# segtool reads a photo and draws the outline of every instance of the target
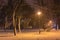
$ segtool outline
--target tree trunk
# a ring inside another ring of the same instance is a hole
[[[6,32],[6,27],[8,27],[8,20],[6,15],[5,20],[5,25],[4,29]]]
[[[14,32],[14,36],[16,36],[16,24],[15,15],[15,11],[13,14],[13,22]]]
[[[18,18],[18,32],[22,32],[20,30],[20,15]]]

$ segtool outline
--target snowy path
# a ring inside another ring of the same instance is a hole
[[[60,40],[60,32],[41,32],[40,35],[37,31],[37,33],[29,33],[23,34],[25,33],[21,34],[17,34],[16,38],[23,40],[58,40],[56,39]]]
[[[37,32],[27,32],[17,33],[16,37],[15,35],[14,37],[13,33],[0,33],[0,40],[60,40],[60,31],[53,31],[49,32],[41,32],[40,34]]]

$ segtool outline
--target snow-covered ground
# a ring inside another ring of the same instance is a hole
[[[0,35],[0,40],[60,40],[60,30],[57,31],[53,29],[54,30],[49,31],[51,32],[47,32],[45,31],[40,33],[40,35],[38,31],[36,32],[27,32],[17,33],[16,37],[15,35],[14,37],[13,32],[12,33],[10,32],[1,32]]]

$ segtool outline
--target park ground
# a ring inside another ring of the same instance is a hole
[[[40,33],[39,35],[39,31],[36,31],[32,32],[34,31],[28,32],[23,32],[17,33],[17,35],[15,37],[13,32],[0,32],[0,40],[60,40],[60,30],[52,30],[49,32],[44,31],[40,32]]]

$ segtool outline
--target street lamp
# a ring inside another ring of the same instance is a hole
[[[43,14],[39,11],[38,13],[37,11],[37,15],[39,16],[39,35],[40,33],[40,15]]]
[[[37,12],[38,16],[42,15],[41,14],[41,12]]]
[[[52,20],[51,19],[48,23],[48,26],[52,26],[53,24]]]

